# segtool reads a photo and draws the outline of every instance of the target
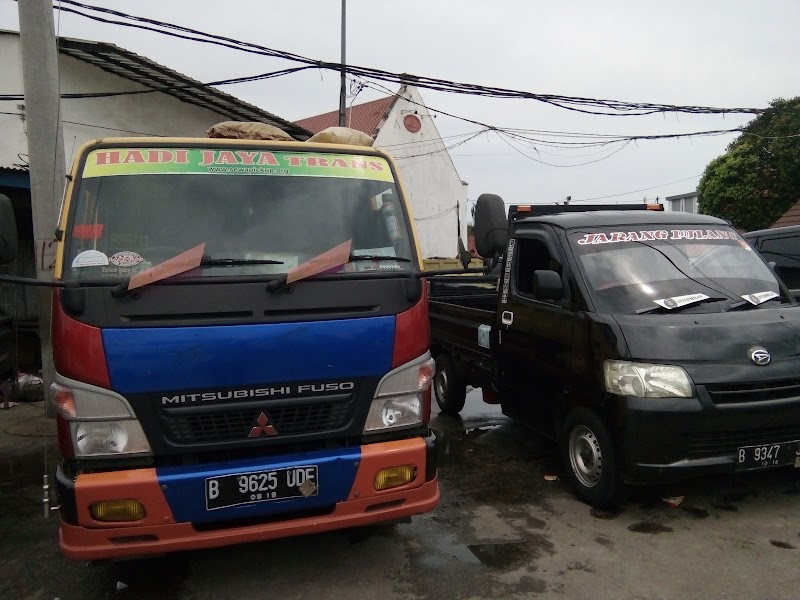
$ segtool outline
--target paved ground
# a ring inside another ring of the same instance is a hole
[[[158,559],[97,566],[71,562],[60,556],[56,542],[57,520],[41,518],[40,490],[44,425],[41,404],[21,404],[9,411],[0,411],[0,599],[139,599],[172,598],[186,600],[265,598],[278,599],[440,599],[496,598],[689,599],[700,598],[787,599],[800,597],[800,474],[788,470],[731,478],[714,478],[664,489],[638,490],[620,512],[598,512],[574,499],[563,480],[547,481],[545,475],[561,474],[554,447],[480,403],[473,392],[462,421],[437,416],[432,424],[443,437],[442,504],[436,511],[398,526],[342,532],[169,556]],[[665,505],[662,496],[685,495],[684,503],[676,508]],[[117,592],[118,581],[128,587]]]

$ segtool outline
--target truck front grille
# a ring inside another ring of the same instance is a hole
[[[220,405],[219,410],[196,412],[181,414],[177,409],[161,415],[166,434],[173,442],[181,444],[198,444],[214,442],[226,442],[247,440],[261,413],[265,414],[269,423],[277,432],[272,437],[264,434],[258,436],[261,440],[269,437],[280,438],[292,435],[312,434],[338,430],[346,426],[350,419],[353,405],[353,395],[344,400],[280,406],[259,403],[245,408],[227,409]]]
[[[800,426],[793,426],[757,429],[743,431],[694,434],[689,437],[688,446],[688,458],[702,458],[735,453],[738,447],[794,441],[800,440]]]
[[[705,388],[710,398],[714,404],[733,404],[790,399],[794,398],[800,400],[800,378],[746,383],[724,384],[707,384]]]

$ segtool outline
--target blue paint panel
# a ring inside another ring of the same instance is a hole
[[[157,468],[158,481],[177,522],[214,522],[264,516],[269,516],[330,506],[347,499],[354,482],[360,458],[360,447],[348,450],[320,451],[265,458],[202,465],[190,467]],[[268,501],[207,511],[205,501],[205,480],[209,477],[312,465],[318,466],[318,495],[302,498]]]
[[[356,319],[294,323],[192,327],[103,329],[103,342],[113,389],[123,394],[214,389],[253,385],[319,380],[336,380],[383,375],[391,369],[394,338],[395,316]]]

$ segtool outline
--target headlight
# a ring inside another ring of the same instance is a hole
[[[138,420],[121,420],[119,421],[71,421],[70,425],[76,457],[122,454],[133,454],[146,453],[151,450]]]
[[[647,398],[682,397],[692,397],[692,384],[690,378],[683,368],[676,366],[649,364],[612,360],[605,360],[604,365],[605,384],[607,392],[620,395]]]
[[[415,426],[423,423],[425,411],[426,393],[429,389],[435,368],[429,353],[390,372],[382,379],[377,388],[367,418],[364,431],[366,433],[389,429]]]
[[[77,458],[90,457],[106,457],[115,455],[148,454],[152,451],[139,422],[129,404],[125,398],[111,391],[57,376],[56,381],[51,387],[51,400],[57,409],[59,422],[69,426],[63,429],[59,426],[59,440],[63,455]]]

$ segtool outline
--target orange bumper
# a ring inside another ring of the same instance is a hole
[[[421,439],[363,445],[356,479],[346,499],[335,504],[327,514],[266,522],[259,524],[208,530],[197,529],[191,522],[174,522],[164,497],[148,469],[121,471],[79,476],[74,489],[79,524],[61,522],[59,536],[60,549],[69,558],[77,560],[114,559],[222,546],[234,544],[269,540],[392,521],[427,512],[436,507],[440,497],[437,476],[426,482],[427,444]],[[88,505],[98,500],[117,498],[123,488],[125,497],[134,497],[145,504],[148,515],[143,521],[131,523],[101,523],[90,518]],[[401,464],[417,464],[417,477],[410,483],[390,490],[374,491],[373,484],[375,476],[381,469]]]

